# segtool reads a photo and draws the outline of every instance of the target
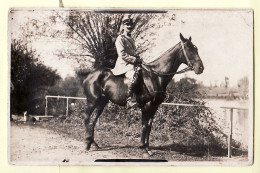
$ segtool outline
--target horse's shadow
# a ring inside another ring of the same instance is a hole
[[[156,151],[161,152],[169,151],[174,152],[177,154],[181,154],[194,157],[202,157],[210,155],[210,156],[223,157],[227,156],[228,150],[219,146],[215,145],[210,146],[206,145],[198,145],[188,146],[180,144],[169,144],[171,145],[151,146],[150,145],[150,149],[156,153]],[[127,145],[123,146],[103,146],[97,150],[100,151],[107,151],[119,149],[130,149],[134,150],[136,149],[140,149],[140,147],[138,146],[134,146]],[[242,149],[234,148],[232,150],[232,155],[235,156],[246,156],[248,155],[248,151]]]
[[[217,156],[221,157],[223,156],[227,156],[228,152],[228,150],[227,148],[223,148],[217,145],[210,145],[212,146],[204,145],[194,145],[190,146],[179,144],[169,144],[171,145],[166,145],[151,147],[152,150],[163,151],[171,151],[175,152],[179,154],[184,154],[189,156],[198,157],[209,156],[207,155],[213,156]],[[236,148],[232,148],[232,155],[235,156],[244,156],[248,155],[248,151],[242,149]]]
[[[112,146],[108,145],[109,146],[102,146],[95,150],[98,151],[107,151],[119,149],[140,149],[140,147],[136,146],[124,145],[126,146],[115,146],[117,145]]]

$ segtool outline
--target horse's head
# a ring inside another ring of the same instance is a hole
[[[203,72],[204,68],[203,64],[198,53],[198,49],[197,48],[191,41],[191,37],[189,37],[189,39],[184,38],[180,32],[180,36],[181,42],[183,55],[182,58],[183,63],[184,63],[193,69],[196,74],[201,74]]]

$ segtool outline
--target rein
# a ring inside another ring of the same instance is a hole
[[[146,69],[146,70],[151,72],[159,76],[166,76],[171,75],[180,74],[184,73],[188,71],[192,71],[194,69],[191,67],[187,67],[177,72],[171,73],[163,73],[157,72],[151,69],[144,65],[142,65],[142,68]]]
[[[183,53],[188,64],[188,67],[185,68],[179,71],[172,73],[162,73],[155,71],[148,67],[144,64],[142,64],[142,67],[148,71],[149,71],[159,76],[166,76],[171,75],[180,74],[184,73],[188,71],[192,71],[194,69],[188,57],[184,47],[184,44],[181,40],[181,48],[182,46]]]

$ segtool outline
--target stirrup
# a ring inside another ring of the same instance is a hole
[[[133,100],[130,96],[127,100],[126,107],[126,109],[130,109],[136,106],[137,104],[136,100]]]

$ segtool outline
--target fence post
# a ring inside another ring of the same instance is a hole
[[[66,106],[67,104],[66,109],[66,116],[68,116],[68,99],[70,98],[67,98],[67,102]]]
[[[233,108],[231,108],[230,111],[230,130],[228,144],[228,158],[231,158],[232,154],[232,138],[233,124]]]
[[[45,112],[45,116],[47,116],[47,108],[48,100],[47,102],[48,97],[46,95],[45,99],[46,99]]]

